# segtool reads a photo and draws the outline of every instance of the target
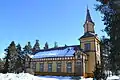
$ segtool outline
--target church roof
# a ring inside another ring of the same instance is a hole
[[[87,21],[90,22],[94,23],[91,18],[90,13],[88,7],[87,10],[86,21],[87,23]]]
[[[86,33],[82,36],[80,38],[92,37],[96,37],[97,35],[96,34],[91,32],[88,32]]]
[[[74,45],[72,46],[68,46],[62,47],[52,48],[44,50],[41,50],[36,53],[31,57],[34,58],[40,58],[53,57],[59,57],[70,56],[74,56],[75,51],[77,50],[81,50],[82,52],[82,49],[80,49],[80,45]]]

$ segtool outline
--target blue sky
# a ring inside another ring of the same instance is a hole
[[[96,7],[93,5],[97,3],[96,0],[52,0],[0,0],[0,28],[1,26],[0,33],[0,53],[2,58],[4,51],[4,50],[10,43],[11,41],[15,41],[16,44],[20,43],[22,46],[22,47],[27,44],[28,41],[30,41],[32,46],[34,44],[36,39],[38,39],[40,43],[40,47],[43,48],[46,40],[51,48],[56,40],[58,42],[58,46],[62,46],[65,44],[70,45],[74,45],[79,44],[78,38],[84,33],[83,30],[83,25],[85,21],[86,13],[86,8],[88,4],[92,19],[95,23],[95,30],[99,37],[100,37],[106,34],[101,32],[101,31],[104,27],[101,16],[101,14],[93,9]]]

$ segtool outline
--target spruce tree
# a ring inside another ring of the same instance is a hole
[[[46,41],[44,49],[48,49],[49,47],[48,43]]]
[[[6,55],[4,59],[5,59],[4,71],[7,72],[16,72],[17,70],[18,65],[17,67],[16,64],[19,60],[18,59],[18,55],[14,41],[13,40],[7,49],[5,49],[6,53]]]
[[[103,37],[100,42],[100,49],[101,61],[101,65],[100,63],[101,67],[101,78],[105,80],[106,80],[107,75],[108,77],[108,75],[104,72],[109,71],[109,67],[110,63],[109,65],[108,55],[110,54],[110,40],[107,38]]]
[[[18,56],[16,64],[17,69],[17,73],[22,72],[24,67],[23,60],[24,62],[24,58],[22,53],[21,46],[19,43],[16,47],[17,49]]]
[[[95,69],[93,73],[94,73],[94,78],[97,80],[101,80],[102,79],[101,70],[102,70],[100,64],[96,64]]]
[[[24,48],[23,47],[24,53],[25,54],[32,54],[32,48],[30,43],[29,41],[27,46],[26,44]]]
[[[10,62],[11,72],[16,72],[17,68],[16,64],[18,61],[18,55],[15,43],[13,42],[15,41],[12,41],[9,48],[10,50]]]
[[[108,35],[110,38],[110,42],[111,46],[110,46],[111,48],[109,56],[108,54],[109,58],[108,59],[111,65],[110,67],[109,65],[110,70],[115,74],[118,74],[118,72],[120,69],[120,43],[119,45],[120,39],[120,26],[119,28],[120,24],[120,14],[119,10],[120,6],[115,2],[119,0],[95,0],[101,3],[100,4],[96,6],[96,10],[100,11],[103,15],[104,26],[105,25],[106,25],[105,30]]]
[[[36,52],[40,50],[40,45],[39,40],[36,40],[36,41],[33,47],[33,52]]]
[[[54,42],[54,48],[57,48],[58,46],[57,42]]]
[[[9,64],[10,58],[10,52],[9,47],[6,49],[4,50],[6,51],[4,60],[5,60],[4,68],[3,73],[5,73],[10,72],[9,68],[10,70],[9,66],[10,68]]]

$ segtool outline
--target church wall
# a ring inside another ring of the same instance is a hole
[[[88,56],[88,62],[87,66],[88,70],[87,68],[87,73],[93,73],[95,66],[95,52],[90,52],[87,54],[91,54]]]
[[[53,61],[52,64],[52,72],[56,72],[56,67],[57,69],[56,62],[57,61]]]
[[[84,51],[85,50],[85,46],[84,46],[86,43],[90,43],[92,45],[90,47],[93,52],[95,49],[95,47],[94,42],[95,42],[93,38],[84,38],[86,39],[81,39],[81,47]]]
[[[44,72],[48,72],[48,63],[46,62],[44,62]]]
[[[82,64],[83,68],[83,76],[85,76],[86,68],[85,57],[84,55],[83,60],[83,66]]]
[[[89,23],[88,30],[88,31],[92,31],[90,32],[94,31],[94,28],[92,23],[91,22],[87,22]]]
[[[99,63],[101,63],[100,56],[100,44],[98,43],[100,43],[96,38],[96,44],[95,42],[96,46],[96,51],[97,63],[99,60]]]
[[[99,40],[97,38],[93,37],[87,37],[89,38],[85,37],[87,38],[83,38],[79,41],[81,41],[81,48],[85,50],[85,46],[84,46],[86,43],[90,43],[90,50],[85,52],[88,54],[86,65],[86,72],[89,76],[93,75],[93,70],[94,72],[95,66],[97,61],[100,61],[100,46],[99,48],[100,44],[99,46]],[[97,47],[97,45],[98,45],[98,46]]]
[[[66,72],[66,61],[62,61],[62,72]]]
[[[38,62],[36,62],[36,71],[40,71],[40,63]]]
[[[56,72],[57,74],[56,75],[62,74],[60,75],[64,74],[62,75],[75,75],[74,72],[75,74],[75,61],[77,61],[77,58],[69,57],[68,58],[66,57],[63,58],[57,58],[51,59],[53,58],[49,58],[43,59],[45,58],[41,59],[33,59],[31,62],[31,67],[33,70],[33,72],[34,70],[36,74],[37,73],[41,75],[47,74],[46,75],[48,74],[49,76],[50,74],[53,75],[51,74],[55,75]],[[71,72],[67,72],[67,63],[70,63],[68,62],[72,63]],[[57,72],[57,63],[61,63],[61,72],[59,72],[61,73]],[[52,63],[52,72],[48,72],[48,63]],[[40,63],[44,63],[44,71],[40,71]],[[79,66],[80,68],[79,69],[83,67]],[[78,74],[76,75],[81,75],[82,74]],[[81,71],[80,69],[79,72]],[[79,60],[80,62],[80,59]],[[34,67],[36,68],[33,68]]]
[[[72,62],[72,73],[74,73],[75,63],[74,59]]]
[[[90,32],[88,31],[93,32],[94,30],[94,28],[92,23],[90,22],[85,22],[87,23],[83,26],[85,27],[84,30],[86,32]]]

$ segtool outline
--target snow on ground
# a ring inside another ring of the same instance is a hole
[[[107,79],[105,80],[120,80],[120,77],[115,75],[113,76],[107,77]]]
[[[17,74],[11,73],[4,74],[0,73],[0,80],[74,80],[76,79],[71,79],[71,77],[67,77],[57,76],[35,76],[28,73],[21,73]],[[94,80],[91,78],[87,78],[85,79],[79,79],[80,80]],[[78,80],[78,79],[77,79],[77,80]]]
[[[45,79],[47,78],[41,78],[43,77],[38,77],[30,74],[28,73],[21,73],[17,74],[11,73],[4,74],[0,73],[0,80],[47,80]],[[52,78],[48,78],[47,79],[48,79],[51,80],[57,80],[59,79]]]

